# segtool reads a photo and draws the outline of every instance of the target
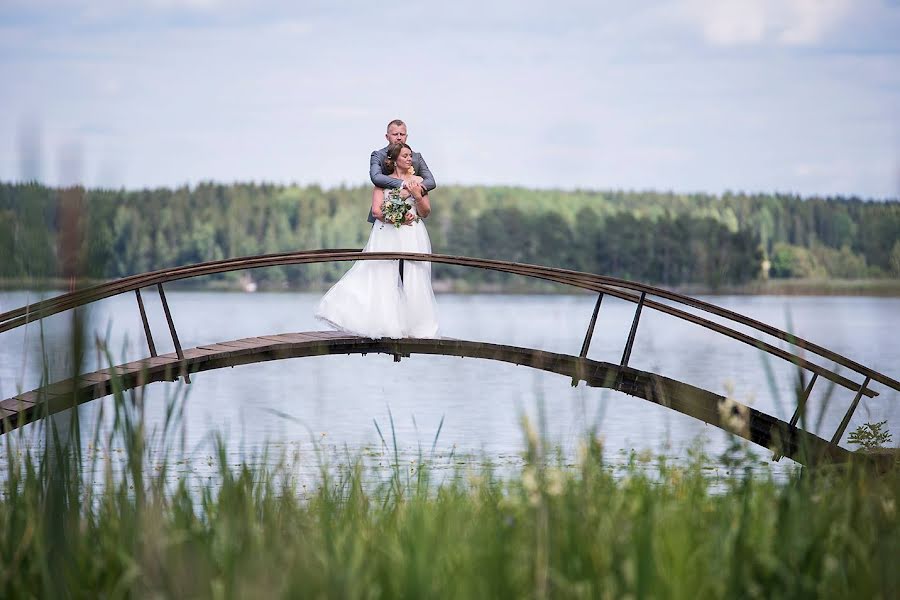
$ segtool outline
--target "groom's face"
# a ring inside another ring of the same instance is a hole
[[[406,143],[407,135],[407,128],[404,126],[391,125],[388,130],[385,136],[389,144],[398,143]]]

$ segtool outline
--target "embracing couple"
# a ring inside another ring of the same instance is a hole
[[[431,284],[431,262],[405,261],[402,275],[397,261],[364,260],[356,263],[323,297],[316,311],[317,318],[340,330],[371,338],[436,337],[438,330],[436,303]],[[369,220],[373,224],[369,239],[362,252],[396,252],[431,253],[431,243],[423,221],[432,211],[428,193],[435,188],[435,181],[423,158],[406,144],[407,129],[402,120],[394,120],[388,124],[385,136],[388,146],[372,152],[370,160],[370,177],[374,185]]]

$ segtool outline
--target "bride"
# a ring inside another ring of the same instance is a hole
[[[431,262],[405,261],[402,278],[399,269],[398,261],[363,260],[356,263],[323,297],[315,313],[316,318],[340,330],[370,338],[436,337],[438,330],[436,303],[431,284]],[[388,191],[374,187],[372,198],[372,212],[376,219],[363,252],[400,252],[431,253],[431,243],[424,224],[418,217],[426,217],[430,212],[430,202],[420,186],[410,184],[421,183],[422,178],[413,174],[411,148],[404,143],[390,144],[383,167],[384,174],[404,180],[414,204],[399,228],[385,216],[381,208]]]

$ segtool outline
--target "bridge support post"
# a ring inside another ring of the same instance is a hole
[[[641,293],[636,309],[635,314],[620,364],[620,369],[616,379],[616,385],[615,389],[621,391],[623,382],[624,370],[628,365],[636,334],[636,332],[646,295],[646,291]]]
[[[151,357],[157,357],[157,352],[153,340],[141,294],[139,289],[135,289],[135,292],[140,313],[145,333],[145,336],[147,340]]]
[[[585,358],[588,352],[589,346],[592,340],[592,337],[595,325],[604,295],[601,291],[598,297],[592,315],[583,343],[580,354],[580,358]]]
[[[594,307],[591,319],[584,339],[579,358],[586,358],[589,348],[598,314],[604,294],[601,292],[599,295]],[[576,387],[581,377],[577,376],[572,379],[571,387]]]
[[[640,298],[638,303],[633,321],[624,351],[620,365],[622,368],[627,367],[630,357],[642,309],[646,296],[646,292],[641,292]]]
[[[159,294],[170,331],[176,351],[179,360],[184,361],[184,356],[174,325],[170,311],[164,292],[162,284],[157,284]],[[186,370],[183,374],[185,383],[189,384],[191,383],[189,374]]]
[[[844,432],[865,390],[870,381],[870,377],[868,375],[861,386],[837,430],[832,438],[830,443],[832,446],[836,446]]]
[[[818,373],[814,373],[809,383],[806,387],[802,395],[798,400],[798,404],[794,413],[789,423],[792,427],[796,425],[808,399],[811,394],[812,389],[818,377]]]
[[[799,419],[800,415],[804,412],[806,403],[811,393],[813,387],[818,377],[818,373],[813,373],[813,375],[801,396],[798,399],[798,403],[789,423],[790,428],[795,427]],[[778,462],[784,455],[776,451],[773,455],[773,461]],[[785,432],[786,435],[790,435],[790,432]],[[781,443],[785,443],[783,439]]]

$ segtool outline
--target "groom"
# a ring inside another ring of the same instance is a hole
[[[373,184],[377,187],[385,189],[402,189],[407,186],[404,181],[383,174],[382,167],[389,145],[396,143],[406,143],[407,135],[407,128],[403,120],[395,119],[388,124],[385,136],[388,145],[381,149],[373,151],[370,158],[370,177]],[[426,163],[419,152],[413,152],[413,166],[415,174],[423,178],[421,186],[425,195],[436,187],[435,180]],[[375,219],[370,208],[368,219],[369,223],[374,223]]]

